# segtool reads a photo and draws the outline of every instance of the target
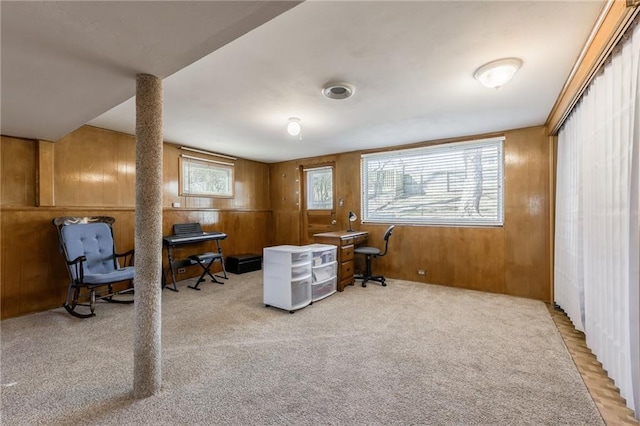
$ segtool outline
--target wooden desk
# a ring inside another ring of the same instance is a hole
[[[337,252],[338,269],[337,274],[338,279],[337,290],[341,292],[348,285],[354,285],[354,250],[355,246],[366,242],[368,238],[368,231],[336,231],[332,232],[314,234],[314,240],[318,243],[334,245],[338,247]]]

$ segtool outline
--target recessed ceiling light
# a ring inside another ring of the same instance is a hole
[[[325,84],[322,90],[323,95],[331,99],[346,99],[352,96],[355,92],[355,87],[349,83],[343,82],[331,82],[326,84]]]
[[[522,64],[522,60],[518,58],[504,58],[485,64],[475,71],[474,76],[483,86],[490,88],[499,88],[510,81],[521,66]]]

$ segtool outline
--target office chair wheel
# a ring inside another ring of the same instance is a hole
[[[367,287],[366,283],[364,282],[362,282],[362,287]]]
[[[380,284],[382,284],[382,286],[386,287],[386,285],[387,285],[385,281],[384,281]]]

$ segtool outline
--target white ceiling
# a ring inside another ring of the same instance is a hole
[[[135,130],[135,107],[134,96],[136,72],[150,72],[164,78],[164,133],[165,141],[244,158],[270,162],[540,125],[544,123],[604,4],[599,1],[308,1],[303,4],[267,2],[136,2],[116,3],[68,2],[60,6],[16,7],[29,10],[19,13],[2,3],[2,133],[15,136],[57,139],[25,131],[35,126],[32,117],[43,129],[66,127],[65,134],[84,123],[133,134]],[[512,82],[498,90],[486,89],[473,79],[473,72],[484,63],[503,57],[520,57],[524,64]],[[320,95],[323,84],[335,80],[350,81],[356,88],[355,96],[346,100],[329,100]],[[302,140],[286,135],[285,124],[290,116],[300,117],[303,129]],[[31,60],[31,67],[19,68],[16,59]],[[5,19],[7,8],[20,19]],[[41,111],[31,113],[35,102]],[[71,66],[75,74],[64,77]]]
[[[172,74],[297,4],[289,1],[192,2],[102,1],[4,1],[0,1],[1,80],[1,131],[3,135],[45,139],[54,141],[83,125],[92,119],[135,95],[135,77],[137,73],[148,73],[163,78]]]

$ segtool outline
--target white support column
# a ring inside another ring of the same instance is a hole
[[[145,74],[138,74],[136,82],[136,196],[135,219],[135,288],[134,349],[134,398],[144,398],[158,393],[161,388],[161,281],[162,259],[162,176],[163,153],[162,116],[163,103],[161,78]]]

